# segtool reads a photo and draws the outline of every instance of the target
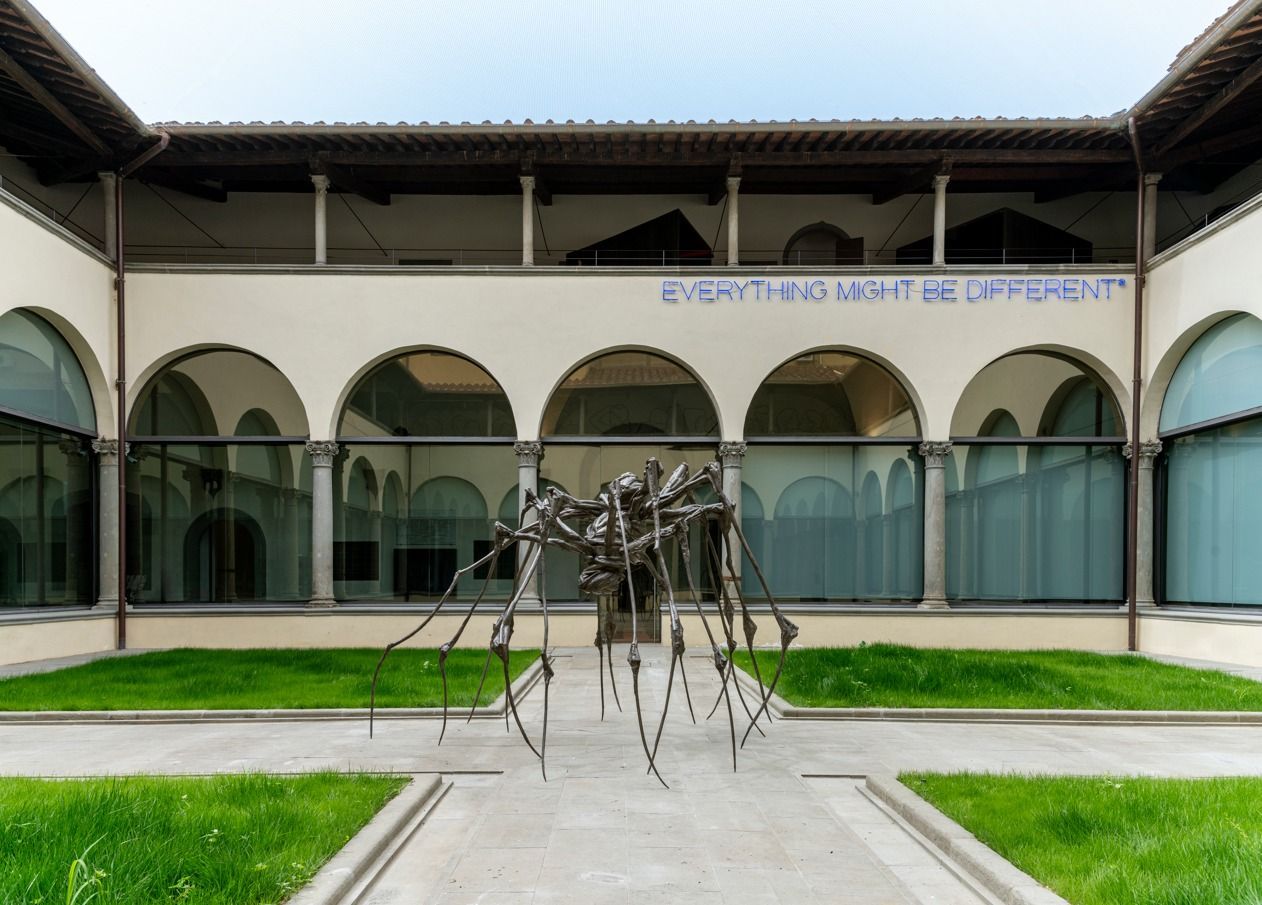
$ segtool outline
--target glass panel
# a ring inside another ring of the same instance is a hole
[[[660,436],[718,436],[718,418],[709,396],[693,375],[680,366],[660,356],[642,352],[617,352],[602,356],[579,367],[570,373],[550,398],[544,416],[542,436],[593,436],[597,437]]]
[[[1186,603],[1262,604],[1262,558],[1258,554],[1258,541],[1262,533],[1262,417],[1169,441],[1166,472],[1165,601]]]
[[[187,357],[167,367],[145,385],[135,403],[130,430],[131,436],[174,437],[247,436],[306,436],[308,431],[304,408],[291,384],[275,367],[254,355],[232,350],[214,350]]]
[[[6,419],[0,418],[0,607],[27,607],[47,605],[92,605],[95,595],[94,566],[95,544],[94,467],[88,443],[81,438]]]
[[[347,444],[334,469],[334,595],[347,600],[433,601],[446,591],[457,569],[470,565],[493,548],[495,516],[487,502],[498,504],[511,492],[515,509],[516,460],[511,445],[463,445]],[[508,551],[491,573],[487,599],[505,599],[511,591],[516,550]],[[465,601],[475,598],[488,573],[481,570],[461,577],[454,599]]]
[[[1214,325],[1195,342],[1180,362],[1171,380],[1161,411],[1160,430],[1165,432],[1262,406],[1262,321],[1250,315],[1238,314]]]
[[[338,434],[347,437],[380,436],[442,437],[516,437],[516,430],[509,401],[497,382],[483,369],[469,360],[444,352],[417,352],[391,360],[374,369],[353,390],[344,409]]]
[[[922,593],[923,484],[921,459],[912,447],[855,445],[785,446],[751,444],[743,465],[742,526],[778,600],[807,600],[918,599]],[[747,562],[742,567],[742,588],[750,595],[762,595],[762,589]]]
[[[0,371],[6,376],[0,386],[0,406],[28,414],[35,418],[81,427],[95,433],[95,417],[90,390],[77,358],[64,339],[48,322],[33,314],[22,310],[12,310],[0,315]]]
[[[134,603],[304,601],[310,598],[311,522],[311,461],[302,444],[213,446],[133,443],[128,460],[129,521],[128,594]]]
[[[1125,461],[1118,446],[969,445],[956,443],[947,462],[947,595],[952,599],[1066,601],[1119,601],[1123,593]]]
[[[919,429],[911,401],[899,382],[881,366],[859,356],[838,352],[819,352],[800,357],[780,367],[765,380],[754,396],[745,423],[746,437],[779,436],[881,436],[918,437]]]
[[[1102,380],[1075,361],[1049,353],[1029,352],[1005,356],[985,367],[969,382],[952,417],[951,435],[959,437],[1002,435],[992,424],[995,411],[1002,408],[1014,422],[1013,436],[1035,437],[1060,436],[1092,436],[1117,437],[1123,434],[1123,419],[1112,394]]]

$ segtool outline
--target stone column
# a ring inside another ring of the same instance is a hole
[[[322,174],[314,174],[310,177],[314,186],[315,192],[314,219],[314,230],[315,264],[327,264],[327,194],[329,186],[329,178]]]
[[[97,174],[102,188],[102,195],[104,214],[104,251],[107,257],[112,260],[117,258],[117,219],[116,196],[117,175],[113,172],[104,171]]]
[[[533,234],[535,177],[531,175],[522,175],[519,177],[522,189],[522,266],[532,266],[534,262],[534,238]]]
[[[119,442],[115,440],[96,439],[90,444],[97,457],[98,491],[98,508],[99,585],[95,608],[105,610],[116,611],[118,606],[119,572],[119,548],[118,539],[119,497],[118,475],[119,461]]]
[[[1158,198],[1158,187],[1163,175],[1159,173],[1146,173],[1143,178],[1144,189],[1143,250],[1145,261],[1150,260],[1156,254],[1157,232]]]
[[[312,577],[311,598],[308,605],[314,607],[330,607],[336,605],[333,588],[333,464],[339,450],[338,443],[329,441],[307,442],[305,449],[312,458]]]
[[[949,606],[946,599],[946,517],[945,460],[951,449],[950,442],[922,442],[919,446],[919,453],[924,459],[924,556],[922,608],[941,608]]]
[[[946,193],[947,185],[950,179],[950,175],[938,175],[933,178],[934,198],[933,227],[933,242],[932,265],[945,265],[946,203]]]
[[[518,463],[518,514],[520,515],[526,504],[527,493],[538,494],[538,474],[539,464],[544,454],[543,444],[538,441],[520,441],[513,444]],[[527,583],[523,596],[523,604],[541,604],[536,572]],[[518,573],[524,568],[530,552],[530,546],[523,544],[518,544],[516,549]],[[537,520],[534,512],[527,512],[524,519],[524,524],[532,524]],[[510,527],[519,527],[515,524]]]
[[[288,599],[297,600],[299,596],[299,576],[298,557],[300,550],[300,518],[299,513],[300,491],[295,488],[283,488],[281,492],[281,517],[287,536],[286,540],[289,554],[280,560],[282,564],[281,593]]]
[[[722,485],[724,494],[733,504],[737,524],[739,524],[742,512],[741,500],[743,460],[747,452],[747,443],[740,441],[726,441],[719,444],[718,450],[722,473]],[[741,579],[742,553],[739,540],[734,533],[725,539],[732,551],[733,565],[737,574],[733,577],[738,583]],[[708,552],[704,551],[693,551],[693,556],[702,555],[708,556]],[[728,588],[729,593],[735,598],[736,589]],[[766,564],[762,563],[765,575]]]
[[[727,266],[739,266],[739,188],[741,180],[739,176],[730,176],[726,178],[727,200],[726,214],[727,224]]]
[[[1154,462],[1162,447],[1160,440],[1140,443],[1138,493],[1137,553],[1135,578],[1137,607],[1155,607],[1154,580],[1155,551],[1154,546]],[[1132,453],[1131,444],[1124,446],[1124,455],[1129,459]]]

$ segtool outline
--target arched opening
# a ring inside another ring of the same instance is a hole
[[[475,363],[454,353],[426,350],[401,354],[372,367],[351,389],[339,417],[338,442],[345,452],[334,464],[334,593],[341,600],[433,601],[443,595],[457,570],[488,553],[494,542],[494,521],[486,501],[500,499],[516,478],[512,447],[517,432],[508,398],[491,374]],[[489,596],[502,597],[512,589],[514,554],[508,553],[491,576]],[[460,578],[455,599],[466,600],[476,596],[488,574],[484,569]]]
[[[87,606],[95,601],[95,457],[90,444],[96,433],[95,408],[84,370],[64,337],[48,322],[32,312],[17,308],[0,315],[0,524],[4,525],[4,554],[0,564],[0,607]]]
[[[769,374],[754,395],[744,423],[748,449],[742,472],[747,486],[763,498],[781,500],[750,548],[767,567],[770,589],[779,598],[813,601],[919,600],[922,580],[923,488],[921,463],[915,449],[921,435],[915,407],[907,390],[889,370],[863,355],[826,349],[796,357]],[[845,511],[833,510],[818,524],[803,519],[799,506],[782,506],[788,487],[838,487],[828,498]]]
[[[1068,356],[1026,351],[998,359],[976,375],[962,394],[952,420],[952,452],[947,462],[949,477],[961,472],[963,481],[948,485],[947,538],[947,596],[960,601],[1115,602],[1122,600],[1125,479],[1124,424],[1119,405],[1101,377]]]
[[[557,387],[545,408],[541,435],[547,451],[540,465],[540,479],[555,482],[580,498],[596,498],[609,480],[627,471],[642,475],[647,458],[656,457],[668,472],[684,461],[695,471],[714,459],[719,433],[718,414],[705,387],[689,370],[659,354],[645,351],[616,351],[599,356],[574,368]],[[638,622],[642,640],[658,640],[660,635],[659,592],[649,580],[642,595],[637,581]],[[673,545],[668,554],[668,574],[677,597],[686,599],[689,593],[681,559]],[[694,563],[694,576],[704,576],[705,526],[696,525],[689,539]],[[612,603],[617,614],[616,639],[629,640],[631,615],[626,595]],[[698,589],[712,598],[709,582]]]
[[[1262,605],[1262,557],[1258,557],[1258,539],[1262,534],[1262,430],[1262,320],[1240,313],[1215,324],[1193,343],[1174,371],[1161,408],[1159,436],[1163,445],[1159,483],[1162,499],[1159,539],[1163,567],[1157,571],[1159,599],[1170,604]]]
[[[578,554],[553,547],[546,550],[545,573],[546,593],[550,601],[577,600],[579,596],[578,585],[580,562]],[[498,511],[498,520],[511,527],[520,527],[519,486],[515,483],[501,501]],[[512,580],[514,572],[514,558],[510,556],[501,559],[498,566],[502,571],[500,577]],[[565,491],[564,487],[545,479],[538,482],[539,495],[543,495],[552,487]]]
[[[304,447],[308,431],[305,409],[291,384],[274,366],[253,354],[233,349],[210,349],[178,358],[155,373],[138,392],[130,417],[128,469],[129,504],[128,595],[133,604],[292,602],[310,598],[311,474]]]
[[[843,230],[832,224],[821,221],[801,228],[790,237],[784,249],[782,263],[787,266],[833,266],[865,263],[863,237],[852,238]]]

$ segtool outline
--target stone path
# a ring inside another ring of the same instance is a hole
[[[438,721],[382,721],[371,741],[365,724],[340,722],[89,725],[0,725],[0,774],[69,775],[116,773],[199,773],[248,770],[299,771],[322,767],[444,774],[452,788],[362,901],[369,903],[715,903],[810,902],[962,905],[990,901],[956,878],[861,792],[853,777],[911,769],[1123,773],[1180,776],[1262,774],[1262,726],[1097,726],[777,721],[766,738],[750,737],[733,774],[727,719],[704,721],[718,687],[708,660],[692,656],[686,661],[699,725],[693,726],[677,684],[658,764],[669,790],[647,775],[633,710],[624,647],[615,654],[624,713],[612,707],[600,723],[595,650],[561,651],[549,701],[548,783],[518,734],[497,720],[453,721],[442,746],[437,748]],[[665,648],[645,647],[641,681],[646,721],[656,728],[668,665]],[[544,694],[538,685],[520,709],[532,740],[538,745]]]

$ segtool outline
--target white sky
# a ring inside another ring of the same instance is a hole
[[[34,0],[40,10],[143,120],[429,121],[727,119],[1107,115],[1129,106],[1161,78],[1177,52],[1225,10],[1230,0],[799,0],[791,4],[749,0],[555,0],[511,3],[482,0],[360,0],[352,3],[299,0]]]

